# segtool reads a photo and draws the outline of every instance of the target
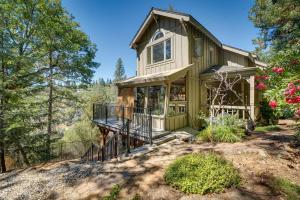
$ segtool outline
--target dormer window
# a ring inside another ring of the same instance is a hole
[[[165,36],[165,35],[163,32],[159,31],[157,32],[156,32],[152,38],[152,42],[151,43],[147,48],[147,65],[152,64],[163,61],[171,59],[171,39],[170,37],[163,40]]]

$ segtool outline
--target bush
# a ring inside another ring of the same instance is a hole
[[[170,164],[166,170],[164,177],[167,183],[185,193],[202,194],[217,192],[223,192],[225,188],[239,185],[240,181],[240,178],[237,170],[233,168],[232,164],[228,163],[225,159],[215,154],[211,153],[209,154],[191,154],[181,157],[177,159],[171,164]]]
[[[119,193],[121,189],[121,187],[117,184],[113,186],[111,191],[110,191],[109,195],[104,197],[103,200],[117,200],[119,195]]]
[[[300,199],[300,186],[291,182],[290,180],[283,178],[275,176],[268,174],[262,174],[262,184],[263,184],[267,186],[271,189],[273,193],[278,194],[282,194],[284,197],[284,199],[291,200],[293,200]]]
[[[244,130],[240,128],[222,125],[217,125],[211,126],[211,125],[199,133],[198,137],[203,140],[205,141],[214,142],[227,142],[232,143],[241,141],[244,136],[245,136],[245,132]]]

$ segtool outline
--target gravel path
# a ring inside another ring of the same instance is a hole
[[[138,158],[119,162],[115,161],[104,163],[81,163],[75,160],[47,164],[16,171],[9,172],[5,174],[0,174],[0,199],[10,200],[15,199],[29,200],[42,199],[99,199],[108,193],[114,184],[120,184],[122,188],[120,195],[122,199],[129,199],[137,194],[141,195],[144,199],[158,200],[159,199],[176,199],[185,200],[208,199],[278,199],[282,198],[278,194],[274,194],[266,187],[261,184],[261,174],[268,173],[287,178],[300,185],[300,149],[293,146],[293,136],[294,132],[289,130],[264,134],[255,134],[242,143],[228,144],[224,143],[216,144],[209,143],[193,144],[188,144],[179,140],[175,140],[162,145],[155,151]],[[231,189],[224,193],[204,196],[194,195],[188,196],[177,191],[164,183],[163,176],[166,166],[178,156],[193,152],[204,152],[206,151],[214,151],[220,153],[227,159],[233,162],[234,166],[240,170],[243,180],[242,187],[235,189]]]

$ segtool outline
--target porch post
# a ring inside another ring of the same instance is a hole
[[[245,106],[246,101],[245,103],[245,94],[244,89],[245,91],[245,87],[244,83],[245,85],[244,79],[241,79],[240,83],[241,81],[241,90],[242,102],[240,103],[244,104],[244,105],[241,106]],[[244,121],[245,117],[245,111],[243,108],[242,113],[242,118]],[[239,114],[239,109],[238,112]]]
[[[249,82],[250,84],[250,115],[252,120],[254,121],[255,119],[255,76],[250,76]]]
[[[165,99],[164,112],[164,116],[167,116],[168,112],[168,106],[170,95],[170,90],[171,82],[167,82],[166,87]]]

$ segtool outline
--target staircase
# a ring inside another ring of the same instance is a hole
[[[145,144],[141,145],[134,144],[134,134],[130,134],[130,137],[129,148],[128,148],[126,139],[123,134],[116,134],[109,138],[109,140],[102,147],[96,144],[92,144],[91,146],[81,158],[81,160],[86,161],[100,161],[102,162],[113,159],[113,158],[124,157],[124,155],[128,155],[130,153],[137,153],[140,148],[142,151]],[[153,145],[150,145],[150,147],[155,147],[170,141],[176,139],[176,136],[170,132],[167,131],[162,134],[156,135],[153,139]],[[139,137],[135,139],[140,139],[140,137]]]
[[[128,107],[110,104],[93,104],[93,121],[99,128],[103,134],[107,136],[109,132],[114,134],[110,136],[104,145],[100,146],[93,143],[91,146],[82,157],[82,160],[93,161],[103,161],[118,157],[124,154],[129,154],[131,150],[135,149],[144,145],[159,145],[168,141],[175,139],[175,135],[170,135],[170,132],[166,131],[162,132],[153,132],[152,127],[152,119],[151,108],[144,108]]]

